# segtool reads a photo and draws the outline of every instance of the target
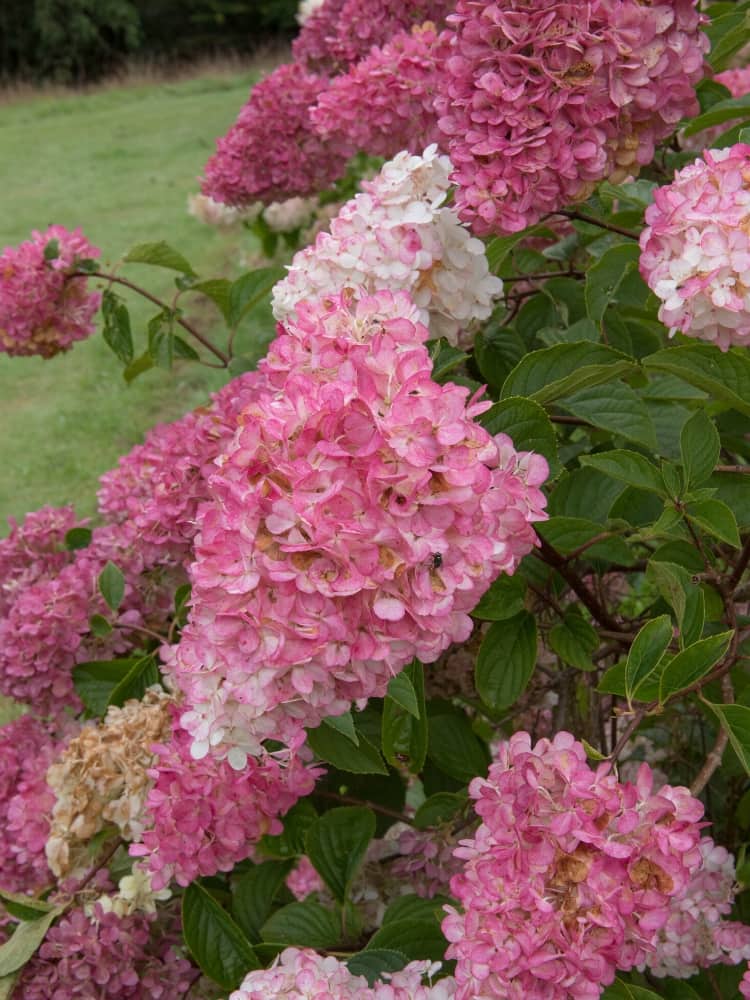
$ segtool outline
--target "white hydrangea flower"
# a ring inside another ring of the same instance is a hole
[[[281,202],[273,202],[264,209],[263,218],[272,231],[282,233],[291,232],[300,228],[309,223],[317,208],[317,198],[309,198],[293,197]]]
[[[312,15],[316,10],[322,6],[324,0],[300,0],[299,6],[296,15],[296,20],[301,27]]]

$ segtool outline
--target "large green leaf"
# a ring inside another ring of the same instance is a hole
[[[640,256],[640,249],[637,242],[628,242],[611,247],[587,271],[585,283],[585,298],[588,315],[593,321],[600,323],[608,306],[616,299],[617,292],[624,280],[636,267]]]
[[[444,959],[447,942],[440,929],[440,924],[437,919],[428,919],[416,920],[408,918],[394,921],[384,925],[372,936],[365,950],[378,949],[397,950],[406,955],[410,960],[427,959],[434,961],[440,961]]]
[[[542,455],[547,459],[551,472],[555,472],[559,465],[557,453],[557,440],[553,425],[542,406],[530,399],[512,395],[495,404],[481,418],[481,422],[491,435],[503,433],[510,437],[517,450],[532,451]]]
[[[63,907],[57,906],[48,912],[41,915],[35,919],[19,923],[8,940],[0,946],[0,978],[10,976],[22,967],[31,958],[43,941],[50,927],[54,921],[63,911]]]
[[[501,394],[503,398],[514,396],[528,397],[544,405],[591,386],[609,382],[635,370],[638,365],[626,355],[604,345],[584,341],[579,343],[561,344],[528,353],[508,376],[503,385]]]
[[[334,948],[340,941],[341,935],[340,923],[332,912],[314,900],[308,899],[301,902],[294,902],[279,909],[271,915],[262,927],[262,937],[264,941],[323,950]]]
[[[486,773],[489,759],[486,749],[474,733],[466,715],[449,704],[443,703],[436,707],[434,703],[428,703],[429,735],[428,756],[441,771],[460,782],[468,784],[470,780],[478,775]]]
[[[559,404],[563,409],[597,427],[625,437],[654,451],[658,448],[654,425],[645,403],[631,387],[621,381],[615,381],[604,385],[590,387],[568,397]]]
[[[629,984],[618,978],[613,985],[606,988],[601,996],[601,1000],[660,1000],[659,995],[646,988]],[[687,1000],[688,994],[686,993],[685,1000]]]
[[[513,618],[493,623],[482,641],[477,660],[475,677],[477,690],[485,704],[497,711],[515,703],[525,689],[531,677],[536,662],[537,642],[535,618],[529,612],[523,611]]]
[[[672,623],[669,615],[662,615],[647,623],[640,629],[633,642],[628,655],[625,668],[625,692],[629,701],[635,696],[639,688],[648,677],[653,674],[667,649],[672,637]]]
[[[272,860],[254,866],[237,880],[232,887],[232,897],[231,908],[233,918],[252,943],[261,941],[261,929],[270,914],[273,902],[292,866],[293,861],[278,861]]]
[[[196,880],[186,888],[182,901],[182,925],[184,939],[193,957],[204,973],[226,990],[237,988],[247,972],[260,967],[253,947],[241,929],[206,889]]]
[[[720,705],[707,702],[708,706],[718,717],[729,738],[730,742],[746,772],[750,775],[750,708],[743,705]]]
[[[139,662],[139,657],[106,661],[89,661],[78,664],[73,670],[73,679],[75,690],[90,713],[97,716],[104,716],[113,692],[129,674],[135,665]]]
[[[501,573],[482,597],[477,605],[471,613],[473,617],[488,621],[499,621],[514,617],[524,608],[527,585],[525,579],[518,573],[512,576]]]
[[[660,471],[646,458],[638,453],[623,449],[614,449],[609,451],[588,455],[581,455],[580,460],[582,465],[592,467],[611,477],[636,488],[653,492],[663,496],[667,494]]]
[[[427,751],[428,731],[424,691],[424,674],[422,664],[415,660],[389,683],[388,694],[384,700],[381,730],[383,752],[387,761],[395,767],[405,764],[412,773],[417,774],[423,767]]]
[[[110,609],[115,612],[119,607],[124,597],[125,583],[123,573],[112,561],[108,561],[99,575],[98,582],[99,591]]]
[[[702,484],[711,476],[718,461],[721,447],[719,435],[713,422],[702,409],[696,411],[690,419],[683,425],[680,437],[680,446],[685,488],[690,489]]]
[[[233,283],[229,291],[229,324],[233,327],[237,325],[248,312],[261,302],[264,297],[268,295],[275,284],[285,276],[285,268],[277,267],[266,267],[249,272],[242,276]]]
[[[138,244],[132,247],[127,253],[123,259],[125,263],[143,263],[175,270],[191,276],[195,273],[186,258],[180,253],[164,241],[157,241]]]
[[[712,345],[696,343],[664,349],[643,359],[644,366],[651,371],[664,372],[678,377],[715,398],[726,402],[743,414],[750,415],[750,358],[746,349],[735,348],[723,353]]]
[[[126,306],[110,288],[103,293],[102,302],[103,336],[106,343],[123,364],[128,365],[133,361],[134,351],[129,312]]]
[[[736,548],[740,547],[741,541],[736,519],[731,509],[722,501],[710,498],[701,501],[697,501],[687,504],[687,516],[705,532]]]
[[[700,640],[685,648],[668,663],[661,674],[660,683],[660,697],[661,701],[701,680],[725,656],[734,632],[729,631]]]
[[[388,774],[387,768],[379,751],[361,732],[357,730],[357,745],[353,743],[349,735],[339,731],[325,721],[317,729],[308,731],[308,743],[318,757],[341,770],[355,773]]]
[[[565,613],[563,621],[554,626],[549,633],[549,643],[551,647],[564,662],[586,671],[594,670],[592,656],[599,644],[598,636],[594,628],[578,612],[570,610]]]
[[[368,846],[375,833],[376,821],[372,811],[364,807],[342,807],[327,811],[307,830],[306,849],[311,862],[335,897],[341,904],[345,902],[350,886],[362,863]]]
[[[408,962],[408,957],[402,952],[392,949],[372,949],[359,952],[351,956],[346,963],[351,974],[365,977],[370,986],[382,978],[383,973],[400,971]]]

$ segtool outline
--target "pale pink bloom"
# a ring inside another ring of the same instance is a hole
[[[36,355],[49,358],[70,348],[75,341],[84,339],[94,332],[93,319],[101,300],[100,293],[89,291],[86,277],[69,278],[81,261],[98,257],[101,253],[83,235],[80,229],[69,231],[58,225],[52,225],[44,232],[32,231],[31,239],[15,247],[7,247],[0,255],[0,350],[13,356]],[[49,260],[44,256],[47,249]]]
[[[300,857],[296,865],[288,875],[285,884],[297,900],[303,900],[312,893],[323,889],[323,882],[307,856]]]
[[[739,985],[739,990],[742,996],[745,1000],[749,1000],[750,996],[750,966],[744,974]]]
[[[655,189],[653,204],[647,208],[645,217],[647,224],[641,235],[640,271],[648,285],[662,301],[658,316],[672,334],[678,332],[716,344],[722,350],[750,344],[750,191],[750,145],[739,144],[727,149],[705,151],[702,157],[676,173],[674,183]]]

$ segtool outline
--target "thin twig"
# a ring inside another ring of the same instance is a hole
[[[728,464],[730,465],[716,465],[714,472],[737,473],[750,475],[750,466],[746,465]]]
[[[101,857],[97,861],[90,870],[76,886],[72,891],[71,895],[75,895],[81,892],[90,882],[94,877],[111,859],[119,848],[123,843],[122,838],[118,837]]]
[[[562,270],[547,272],[539,272],[508,277],[502,279],[505,284],[527,280],[542,280],[560,277],[581,278],[584,276],[583,272],[572,270],[566,271]]]
[[[750,561],[750,534],[746,540],[737,562],[727,584],[729,592],[732,593],[736,590]]]
[[[604,229],[627,237],[635,240],[639,240],[639,234],[633,231],[619,226],[613,223],[606,222],[595,217],[575,210],[560,210],[549,215],[560,215],[572,220],[575,220],[594,225]]]
[[[400,812],[381,805],[366,799],[362,799],[344,794],[329,791],[315,790],[314,794],[320,797],[326,798],[330,800],[353,805],[365,806],[375,811],[400,821],[409,825],[414,825],[413,819]]]
[[[565,559],[556,549],[543,539],[540,539],[539,557],[548,565],[559,573],[565,581],[577,595],[598,622],[607,629],[615,633],[621,633],[623,629],[596,597],[585,585],[581,579],[567,563]]]

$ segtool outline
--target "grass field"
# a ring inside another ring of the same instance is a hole
[[[201,275],[236,273],[236,247],[224,236],[186,215],[186,196],[198,189],[198,178],[216,140],[233,121],[257,73],[246,70],[236,74],[216,73],[184,81],[110,88],[86,95],[20,97],[0,104],[0,247],[24,240],[33,228],[42,229],[52,223],[81,227],[88,238],[102,249],[104,260],[115,261],[132,243],[164,238],[181,250]],[[119,364],[98,335],[51,360],[0,357],[0,536],[4,534],[7,515],[19,516],[46,503],[73,503],[83,515],[93,512],[96,479],[154,423],[179,416],[225,380],[222,375],[193,364],[183,364],[172,372],[149,371],[129,387],[123,381]],[[173,273],[133,264],[128,273],[159,294],[173,290]],[[142,338],[145,322],[154,310],[133,304],[133,334]]]

